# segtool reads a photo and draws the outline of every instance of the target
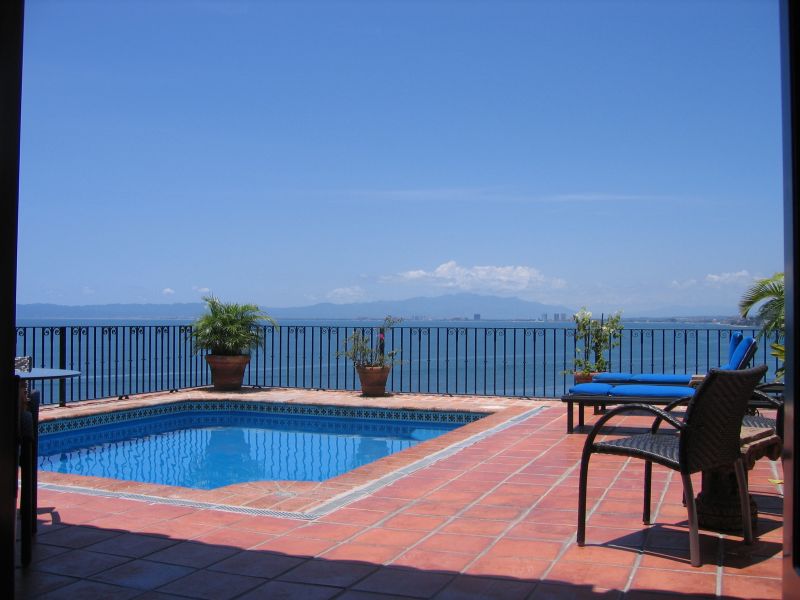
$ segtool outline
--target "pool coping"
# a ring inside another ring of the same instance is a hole
[[[237,401],[316,405],[338,407],[483,413],[487,415],[435,438],[322,482],[266,481],[244,483],[206,490],[39,471],[40,488],[86,493],[151,502],[308,520],[312,520],[357,500],[407,475],[447,457],[472,444],[533,415],[554,402],[542,399],[471,396],[456,397],[415,394],[400,394],[377,398],[367,398],[356,392],[327,391],[275,388],[263,390],[246,389],[240,392],[216,392],[207,387],[173,393],[142,395],[126,400],[108,399],[58,407],[42,407],[40,420],[45,423],[54,419],[73,418],[182,402]]]

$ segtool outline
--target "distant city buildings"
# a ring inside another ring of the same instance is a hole
[[[481,314],[479,313],[474,313],[473,320],[476,321],[480,321],[481,319]]]
[[[562,322],[566,321],[570,319],[568,313],[556,313],[558,312],[552,314],[552,319],[549,318],[550,315],[547,313],[542,313],[540,321],[545,321]]]

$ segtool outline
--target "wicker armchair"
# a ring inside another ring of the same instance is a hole
[[[584,446],[580,470],[577,543],[582,547],[585,542],[586,501],[589,459],[594,452],[644,459],[645,466],[643,522],[650,524],[650,493],[653,462],[680,472],[687,506],[690,535],[690,556],[692,566],[701,566],[697,514],[690,475],[704,470],[733,465],[739,486],[745,543],[752,543],[753,538],[745,467],[740,453],[740,431],[749,400],[756,386],[767,371],[767,366],[735,371],[712,369],[688,403],[688,408],[683,419],[651,405],[639,404],[621,405],[602,416],[588,435]],[[612,418],[633,411],[644,411],[656,417],[649,433],[605,441],[595,441],[603,426]],[[677,432],[664,433],[657,431],[662,422],[669,423]],[[681,399],[666,408],[685,402]]]

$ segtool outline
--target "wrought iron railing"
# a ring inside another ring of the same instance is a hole
[[[460,395],[470,394],[528,397],[558,397],[573,383],[569,373],[575,353],[574,328],[520,327],[394,327],[386,331],[386,350],[399,349],[399,361],[393,369],[387,386],[390,391]],[[17,356],[32,355],[34,367],[54,367],[81,371],[81,376],[71,380],[38,383],[45,404],[173,390],[211,385],[210,374],[202,354],[192,353],[191,325],[85,325],[81,326],[17,327]],[[337,355],[356,328],[376,341],[378,328],[313,325],[288,325],[277,328],[265,326],[263,344],[252,352],[244,383],[249,386],[345,390],[359,390],[358,377],[351,362]],[[611,351],[611,370],[654,373],[702,373],[727,361],[728,343],[732,329],[654,328],[625,328],[620,345]],[[760,341],[754,363],[768,363],[771,378],[780,363],[770,355],[769,342]],[[743,330],[744,335],[756,335],[756,330]]]

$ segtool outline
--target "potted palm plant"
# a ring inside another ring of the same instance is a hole
[[[607,319],[592,319],[592,313],[583,308],[572,316],[576,324],[575,341],[575,355],[573,369],[565,372],[574,374],[576,384],[591,381],[596,373],[607,371],[609,366],[610,350],[620,345],[622,326],[621,321],[621,312],[615,313]]]
[[[345,340],[345,349],[337,353],[338,356],[347,358],[353,362],[360,379],[362,391],[365,396],[384,396],[386,383],[398,350],[385,351],[385,331],[402,321],[400,319],[387,316],[381,326],[377,328],[377,336],[371,328],[358,328]]]
[[[265,321],[277,327],[277,323],[269,316],[261,312],[256,304],[240,304],[223,302],[213,296],[204,297],[208,312],[197,319],[193,326],[194,352],[207,351],[205,358],[211,369],[212,382],[215,390],[237,390],[241,388],[245,369],[250,360],[249,351],[263,343],[264,329],[260,325]]]
[[[784,373],[785,349],[784,341],[785,331],[785,278],[783,272],[779,272],[770,277],[756,280],[753,284],[744,294],[739,303],[739,310],[742,317],[747,318],[754,312],[761,325],[760,335],[766,340],[772,338],[776,341],[771,344],[771,355],[778,359],[782,363],[775,373],[777,379],[782,378]]]

